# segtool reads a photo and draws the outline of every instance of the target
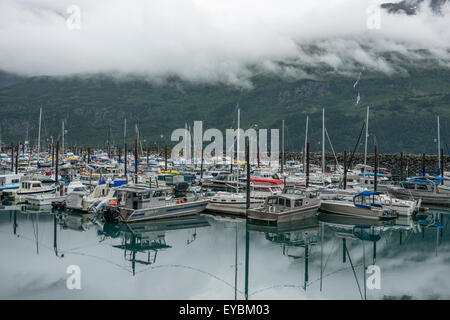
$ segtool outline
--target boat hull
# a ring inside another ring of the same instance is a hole
[[[210,212],[226,214],[233,214],[245,216],[247,211],[246,206],[246,202],[235,202],[231,203],[227,202],[216,202],[210,201],[206,207],[206,210]],[[256,201],[252,201],[250,205],[250,208],[255,208],[261,206],[264,202],[264,200],[263,200],[255,202]]]
[[[153,220],[185,216],[197,214],[202,212],[205,210],[209,200],[200,200],[191,202],[179,203],[157,207],[135,210],[128,210],[124,208],[120,208],[120,220],[123,222],[129,223],[138,221]]]
[[[359,217],[371,219],[392,219],[398,216],[389,216],[385,214],[387,210],[375,208],[370,209],[361,208],[354,205],[353,203],[345,201],[325,200],[321,202],[320,210],[325,212],[343,215]]]
[[[422,199],[422,204],[432,204],[437,205],[450,206],[450,194],[444,194],[428,192],[418,192],[415,190],[407,190],[400,188],[389,188],[388,190],[389,194],[396,197],[400,199],[410,200],[412,199],[417,200]]]
[[[314,217],[316,216],[321,203],[317,203],[309,206],[305,206],[301,208],[295,208],[295,209],[280,213],[273,213],[267,212],[262,208],[257,208],[248,210],[248,214],[247,218],[251,220],[259,221],[263,221],[269,223],[283,223],[296,221]]]

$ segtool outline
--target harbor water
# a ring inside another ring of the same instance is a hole
[[[17,205],[2,205],[0,212],[0,299],[268,299],[450,299],[450,279],[447,273],[450,260],[449,211],[445,209],[432,209],[415,219],[403,217],[389,222],[361,220],[321,214],[316,218],[276,227],[251,224],[241,218],[207,214],[168,220],[150,221],[134,224],[104,224],[87,215],[49,209],[38,209]],[[70,286],[74,267],[79,277],[79,287]]]

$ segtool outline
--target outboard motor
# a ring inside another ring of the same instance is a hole
[[[103,210],[103,217],[106,223],[114,223],[119,222],[120,215],[120,211],[118,207],[116,206],[109,206]]]

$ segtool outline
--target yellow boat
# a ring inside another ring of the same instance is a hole
[[[178,171],[172,170],[163,171],[165,170],[161,171],[160,172],[160,173],[173,174],[180,174]]]

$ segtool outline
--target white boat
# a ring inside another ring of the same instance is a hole
[[[20,183],[21,175],[17,174],[12,173],[14,172],[8,171],[4,171],[0,172],[0,192],[7,190],[16,189],[20,188]]]
[[[236,214],[245,215],[246,211],[246,193],[218,192],[211,197],[206,209],[211,212],[229,214]],[[250,208],[260,207],[264,202],[264,200],[260,198],[250,198]]]
[[[122,222],[130,222],[186,216],[196,214],[204,211],[208,203],[208,199],[199,197],[189,198],[172,198],[167,196],[170,194],[170,188],[151,188],[147,186],[139,185],[132,185],[118,188],[117,204],[118,213]]]
[[[49,206],[53,204],[51,203],[65,201],[67,195],[76,192],[82,191],[86,192],[87,190],[85,186],[79,181],[75,181],[67,185],[58,184],[55,189],[53,193],[26,195],[25,199],[28,204],[34,206]]]
[[[6,191],[3,192],[3,196],[7,198],[13,198],[17,201],[21,201],[25,200],[25,197],[31,195],[44,194],[54,192],[55,188],[54,186],[43,186],[40,181],[29,180],[25,180],[20,183],[20,187],[18,189]]]
[[[369,191],[366,190],[357,194],[353,197],[353,201],[349,201],[345,199],[340,200],[336,199],[330,200],[322,200],[320,208],[323,211],[331,213],[373,219],[392,219],[398,217],[398,212],[390,207],[382,204],[379,198],[382,193]]]
[[[77,191],[72,193],[68,194],[65,200],[66,208],[73,210],[77,210],[85,212],[88,212],[91,206],[105,199],[112,200],[116,200],[116,192],[114,188],[112,188],[110,183],[106,183],[97,185],[91,193],[87,193],[86,190]]]
[[[443,186],[437,184],[430,180],[420,179],[414,179],[410,180],[401,182],[398,186],[393,186],[388,188],[388,193],[400,199],[413,200],[420,200],[424,203],[430,204],[443,205],[447,206],[450,205],[450,190]]]
[[[391,196],[384,194],[380,194],[379,196],[374,198],[374,202],[385,207],[388,207],[396,211],[401,216],[411,216],[416,214],[420,207],[422,201],[416,200],[408,200],[395,198]],[[345,190],[341,189],[337,189],[325,188],[320,190],[320,198],[323,200],[333,200],[353,202],[353,198],[359,193],[366,190],[362,188],[348,189]]]

